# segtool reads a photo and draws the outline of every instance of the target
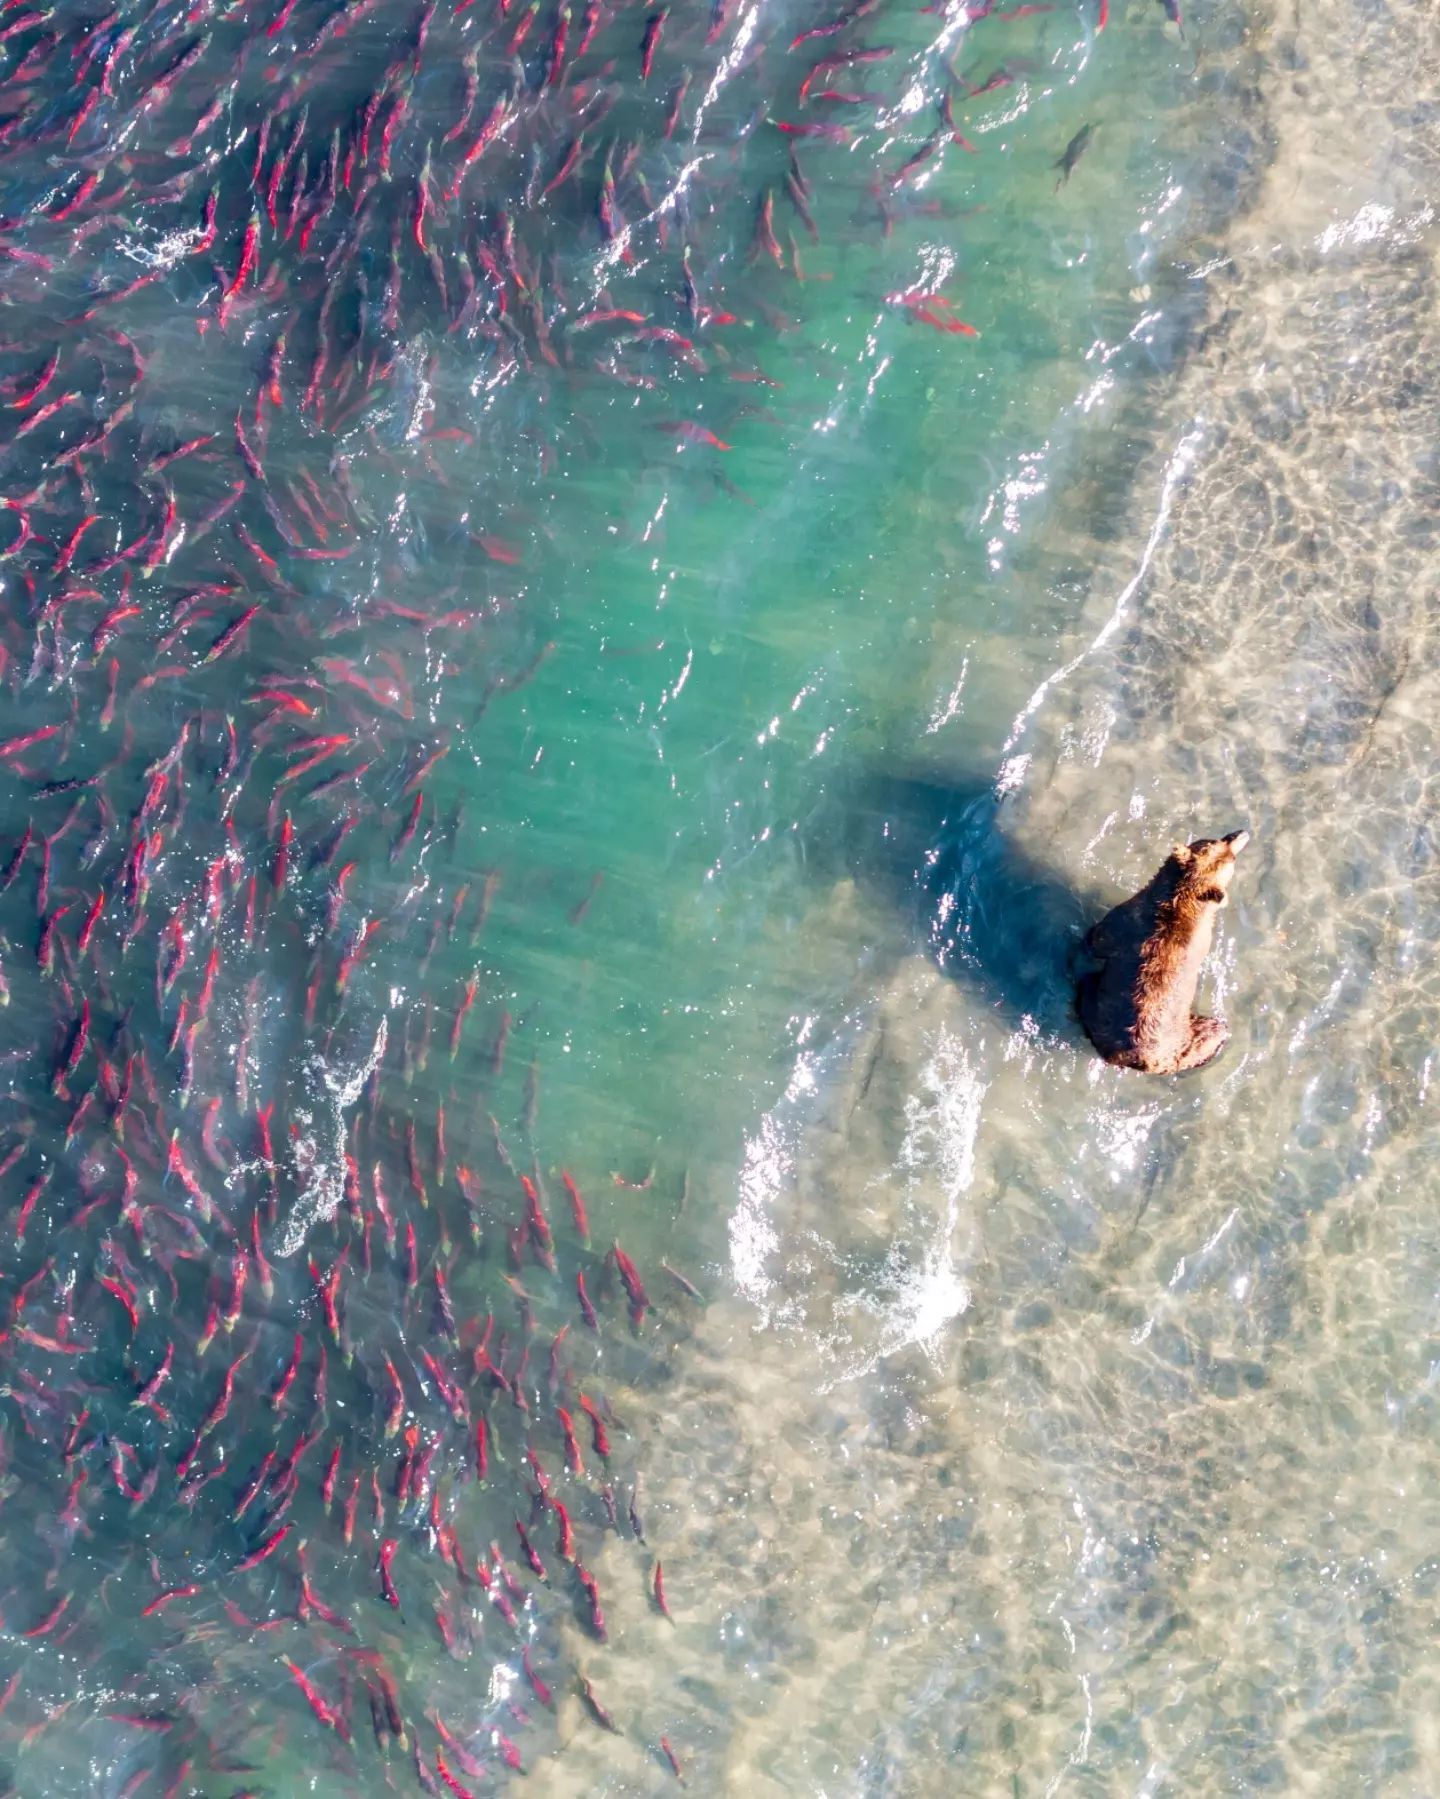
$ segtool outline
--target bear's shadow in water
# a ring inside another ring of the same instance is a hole
[[[1002,827],[1004,805],[991,782],[945,783],[922,776],[872,775],[854,812],[851,866],[857,880],[881,890],[889,903],[909,910],[939,966],[950,978],[972,985],[1011,1028],[1023,1028],[1088,1049],[1075,1010],[1076,980],[1093,963],[1081,947],[1085,932],[1106,909],[1098,894],[1078,892],[1056,872],[1024,852]]]

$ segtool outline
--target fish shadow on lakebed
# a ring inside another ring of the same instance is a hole
[[[1055,870],[1026,853],[1002,827],[1003,805],[991,780],[943,781],[925,775],[876,774],[867,777],[854,804],[847,836],[851,874],[891,906],[909,912],[940,969],[952,979],[970,985],[1010,1028],[1025,1028],[1091,1053],[1076,1012],[1076,982],[1094,964],[1083,949],[1084,932],[1105,912],[1107,903],[1097,891],[1079,892]]]

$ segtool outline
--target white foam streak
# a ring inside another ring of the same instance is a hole
[[[892,1248],[873,1291],[859,1293],[850,1304],[880,1317],[880,1332],[874,1348],[849,1360],[822,1391],[870,1373],[879,1363],[912,1346],[934,1355],[948,1327],[970,1307],[971,1294],[955,1252],[964,1210],[964,1199],[974,1181],[975,1155],[986,1089],[958,1038],[942,1028],[920,1076],[919,1091],[906,1099],[904,1137],[896,1165],[907,1185],[903,1211],[908,1233],[920,1239],[919,1254],[907,1254],[897,1243]],[[933,1197],[938,1194],[943,1202],[939,1218],[933,1215]]]
[[[1028,725],[1055,686],[1063,682],[1118,631],[1135,596],[1148,573],[1168,525],[1177,492],[1193,468],[1205,431],[1204,419],[1197,417],[1185,430],[1167,464],[1155,516],[1137,569],[1117,598],[1112,612],[1096,636],[1064,666],[1045,678],[1018,715],[1001,752],[1009,758]]]
[[[369,1055],[349,1072],[334,1069],[317,1056],[310,1063],[322,1115],[297,1107],[294,1114],[299,1132],[295,1144],[295,1163],[303,1182],[298,1198],[285,1223],[283,1235],[271,1255],[280,1260],[295,1254],[302,1246],[315,1223],[334,1218],[344,1198],[346,1159],[346,1114],[358,1103],[367,1082],[383,1060],[388,1040],[388,1021],[382,1014]]]

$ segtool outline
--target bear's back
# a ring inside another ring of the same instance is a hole
[[[1213,937],[1214,907],[1189,896],[1183,878],[1167,863],[1146,887],[1103,917],[1089,939],[1103,966],[1080,981],[1077,997],[1080,1020],[1092,1044],[1109,1063],[1155,1073],[1175,1072],[1190,1042],[1192,1011],[1201,971]]]

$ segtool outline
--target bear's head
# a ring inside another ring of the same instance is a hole
[[[1171,859],[1179,877],[1178,884],[1195,901],[1221,906],[1225,904],[1237,857],[1249,841],[1249,831],[1239,830],[1221,838],[1196,840],[1188,845],[1175,845]]]

